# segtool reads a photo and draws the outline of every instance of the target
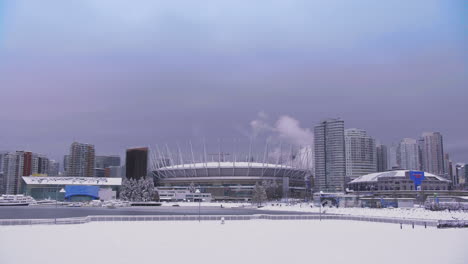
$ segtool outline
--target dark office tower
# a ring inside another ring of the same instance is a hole
[[[379,145],[376,147],[377,161],[377,171],[379,172],[383,172],[388,170],[388,153],[387,146],[385,145]]]
[[[129,179],[136,179],[145,178],[147,174],[148,156],[148,148],[144,147],[142,148],[137,148],[127,149],[126,154],[126,177]]]
[[[346,168],[345,149],[344,126],[344,121],[339,119],[329,119],[322,122],[314,128],[315,150],[315,188],[319,191],[336,191],[341,192],[345,190],[345,180]]]
[[[37,172],[35,171],[33,171],[37,173],[38,174],[48,174],[49,172],[49,159],[46,157],[42,155],[38,155],[37,158]]]

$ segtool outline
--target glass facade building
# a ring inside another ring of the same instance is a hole
[[[344,121],[340,119],[329,119],[322,122],[314,128],[315,150],[315,189],[319,191],[342,192],[345,190],[345,178],[346,170],[345,149],[344,126]]]

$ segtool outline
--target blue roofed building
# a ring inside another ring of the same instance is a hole
[[[23,193],[32,196],[35,200],[53,199],[73,201],[94,200],[109,200],[116,199],[118,189],[122,184],[122,178],[108,178],[86,177],[45,177],[25,176],[21,178],[24,182],[23,187]]]

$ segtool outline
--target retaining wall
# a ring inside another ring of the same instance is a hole
[[[389,223],[405,225],[413,225],[435,227],[443,228],[444,227],[468,227],[468,221],[458,220],[433,220],[381,217],[359,216],[335,215],[272,215],[261,214],[257,215],[203,215],[199,216],[193,215],[186,215],[164,216],[160,215],[154,216],[149,216],[145,215],[139,216],[93,216],[70,218],[44,219],[4,219],[0,220],[0,225],[44,225],[67,224],[80,224],[92,222],[116,222],[139,221],[221,221],[221,217],[226,221],[256,220],[260,219],[267,220],[336,220],[359,221],[372,222]]]

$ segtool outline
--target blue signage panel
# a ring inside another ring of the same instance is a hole
[[[381,198],[380,200],[381,206],[382,208],[386,208],[390,207],[397,208],[398,206],[398,202],[393,199],[389,199],[389,200]]]
[[[66,186],[65,187],[65,198],[68,199],[69,197],[76,196],[88,196],[92,197],[96,199],[99,199],[99,186],[92,186],[72,185],[68,185]]]
[[[415,185],[415,189],[416,191],[421,184],[424,179],[425,181],[425,175],[423,171],[410,171],[409,174],[411,181],[412,179]]]

